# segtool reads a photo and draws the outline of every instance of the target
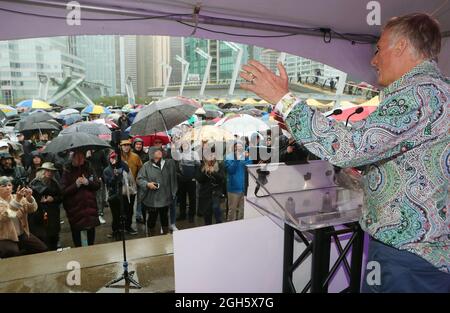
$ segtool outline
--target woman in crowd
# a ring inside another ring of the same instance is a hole
[[[151,147],[149,150],[150,161],[145,163],[139,172],[137,182],[143,195],[139,198],[143,200],[143,214],[145,219],[147,212],[149,216],[147,222],[148,231],[150,236],[156,235],[160,231],[156,232],[155,229],[156,221],[159,214],[163,234],[167,234],[169,229],[168,215],[170,206],[174,200],[177,192],[176,162],[172,159],[164,159],[162,149],[157,147]]]
[[[134,196],[136,193],[136,184],[127,164],[122,161],[119,167],[116,151],[109,154],[109,165],[103,172],[103,178],[108,190],[108,201],[112,216],[112,233],[111,237],[115,240],[121,240],[121,231],[122,227],[120,218],[121,216],[120,197],[122,197],[124,209],[125,211],[133,210]],[[122,174],[122,190],[117,190],[118,179],[120,174]],[[133,215],[129,213],[125,216]],[[124,219],[123,222],[127,222]]]
[[[60,228],[60,206],[62,202],[62,194],[60,186],[54,176],[58,169],[50,162],[46,162],[39,169],[34,180],[30,184],[30,186],[33,191],[33,195],[37,202],[38,206],[37,211],[29,215],[30,231],[45,243],[50,250],[56,250],[58,247]]]
[[[216,160],[215,150],[212,149],[211,153],[206,153],[200,166],[197,170],[196,178],[199,184],[199,206],[198,210],[202,213],[206,225],[212,224],[212,215],[214,211],[216,223],[222,223],[222,212],[220,206],[220,198],[224,191],[225,176],[225,172],[223,163]]]
[[[78,247],[82,246],[82,231],[86,231],[88,245],[93,245],[95,240],[95,227],[100,224],[97,211],[96,192],[100,187],[99,181],[90,167],[85,157],[85,152],[81,150],[77,150],[73,152],[72,160],[66,168],[62,176],[61,185],[63,196],[63,203],[70,225],[72,233],[72,238],[75,246]]]
[[[44,252],[48,249],[45,244],[30,232],[28,222],[28,214],[37,210],[37,204],[32,195],[32,190],[26,187],[19,189],[16,194],[12,193],[13,187],[11,178],[3,176],[0,179],[0,258],[5,258],[15,256],[22,254],[28,254]]]
[[[37,151],[33,151],[32,153],[31,151],[32,161],[30,167],[29,167],[27,172],[29,181],[32,181],[36,176],[36,174],[38,170],[42,165],[43,163],[43,159],[41,153]]]

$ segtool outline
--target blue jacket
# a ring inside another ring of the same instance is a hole
[[[234,154],[230,154],[226,156],[225,166],[227,173],[227,192],[238,193],[244,192],[245,189],[246,165],[253,163],[248,157],[244,160],[234,160]]]

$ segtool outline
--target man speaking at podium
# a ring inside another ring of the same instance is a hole
[[[364,277],[362,292],[450,292],[450,214],[449,210],[450,146],[449,131],[450,81],[441,74],[436,63],[441,45],[441,33],[438,23],[427,14],[417,13],[391,19],[385,26],[378,42],[376,52],[371,62],[378,72],[378,83],[385,88],[382,92],[380,105],[367,119],[348,128],[343,123],[328,119],[322,114],[291,94],[288,89],[288,76],[283,66],[278,64],[280,75],[275,75],[260,63],[253,61],[244,66],[241,75],[248,83],[241,84],[242,88],[253,92],[270,103],[276,104],[276,110],[295,139],[314,154],[339,167],[365,167],[364,174],[365,211],[360,221],[361,226],[371,237],[368,260],[378,262],[381,270],[380,284],[372,284]]]

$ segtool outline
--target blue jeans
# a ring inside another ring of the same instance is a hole
[[[136,198],[136,219],[143,218],[142,211],[142,205],[141,200],[140,202],[137,196]]]
[[[375,261],[371,267],[369,262],[363,279],[361,292],[365,293],[419,293],[450,293],[450,274],[441,271],[424,259],[410,252],[391,247],[371,238],[369,245],[368,262]],[[379,275],[375,274],[378,272],[377,267],[379,268]]]

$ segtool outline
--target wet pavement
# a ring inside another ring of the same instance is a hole
[[[129,262],[129,271],[135,271],[134,279],[143,287],[139,289],[127,285],[123,280],[107,289],[105,286],[123,273],[123,248],[122,241],[115,241],[107,236],[111,233],[111,213],[109,208],[105,208],[104,216],[106,223],[96,227],[95,245],[74,249],[69,225],[63,209],[61,213],[61,221],[60,243],[64,250],[59,252],[55,251],[0,260],[0,292],[22,292],[45,293],[78,292],[122,293],[127,292],[174,292],[173,238],[171,234],[152,237],[146,237],[146,225],[133,223],[133,227],[138,231],[137,235],[126,235],[127,258]],[[196,217],[192,223],[187,220],[176,222],[178,230],[205,225],[202,217]],[[75,277],[74,265],[79,267],[80,284],[73,284]]]

